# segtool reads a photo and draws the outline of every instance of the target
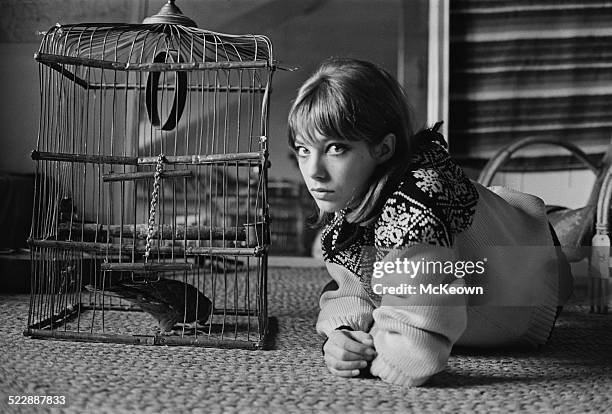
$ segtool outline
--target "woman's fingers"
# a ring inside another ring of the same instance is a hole
[[[347,331],[347,334],[355,340],[360,343],[367,346],[373,346],[373,340],[372,336],[368,333],[363,331]]]
[[[338,360],[331,356],[325,355],[325,361],[326,365],[331,373],[336,376],[343,377],[352,377],[356,376],[360,374],[360,369],[366,368],[367,364],[364,360],[356,361],[346,361]]]
[[[333,345],[344,351],[348,351],[348,353],[353,353],[365,357],[370,357],[370,360],[375,355],[375,351],[372,345],[367,345],[357,341],[351,336],[357,332],[345,331],[335,331],[328,336],[328,344]],[[343,355],[336,355],[340,359],[347,359],[341,356]],[[345,355],[349,358],[350,354]]]
[[[371,336],[363,331],[345,331],[339,330],[330,333],[323,349],[325,363],[332,374],[341,377],[353,377],[359,375],[361,369],[366,368],[369,361],[373,360],[376,355],[372,342]]]
[[[360,374],[360,370],[337,370],[328,366],[329,371],[334,375],[336,376],[343,377],[354,377]]]
[[[356,361],[365,360],[364,355],[360,354],[361,353],[352,352],[330,341],[328,341],[324,347],[324,352],[326,356],[330,356],[338,360],[349,361]]]
[[[355,360],[351,361],[339,360],[331,356],[326,355],[325,358],[326,365],[331,369],[339,371],[351,371],[356,370],[358,371],[363,368],[367,367],[367,362],[362,360]]]
[[[331,342],[328,342],[324,348],[325,355],[335,359],[339,361],[368,361],[364,355],[352,352],[342,348]]]

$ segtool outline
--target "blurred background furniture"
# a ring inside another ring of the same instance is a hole
[[[24,174],[4,172],[0,172],[0,192],[2,199],[0,203],[0,252],[0,292],[24,293],[29,291],[30,273],[30,255],[26,248],[31,225],[34,184],[34,174]]]
[[[599,162],[595,163],[576,145],[559,139],[532,137],[527,137],[509,145],[501,150],[485,165],[477,181],[484,186],[490,186],[497,172],[502,171],[504,166],[517,151],[529,146],[547,144],[565,148],[595,174],[595,180],[586,204],[580,208],[570,208],[563,206],[547,205],[548,218],[558,237],[563,250],[571,264],[587,258],[589,262],[587,296],[592,312],[607,314],[610,278],[609,266],[610,262],[610,226],[609,222],[610,200],[612,193],[612,140],[607,151]]]

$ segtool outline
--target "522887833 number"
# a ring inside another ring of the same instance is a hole
[[[66,397],[62,395],[8,395],[8,404],[11,405],[62,405],[66,404]]]

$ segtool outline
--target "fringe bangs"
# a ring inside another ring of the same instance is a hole
[[[363,134],[358,129],[355,121],[354,110],[351,103],[342,95],[341,91],[334,90],[333,86],[327,79],[323,78],[312,84],[305,84],[300,90],[297,98],[290,111],[288,122],[288,133],[289,144],[293,146],[298,135],[305,143],[312,144],[316,143],[316,136],[338,139],[349,141],[364,140]]]

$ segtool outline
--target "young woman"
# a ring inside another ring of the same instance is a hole
[[[289,113],[289,143],[296,155],[302,176],[320,211],[319,223],[327,223],[322,236],[323,256],[332,279],[321,296],[317,332],[327,337],[323,349],[325,363],[333,375],[350,378],[366,371],[388,382],[411,386],[419,385],[443,369],[454,345],[485,346],[525,345],[538,346],[547,342],[556,318],[557,308],[569,295],[572,280],[562,256],[555,248],[543,202],[536,197],[502,188],[485,188],[471,181],[449,156],[443,137],[433,128],[415,134],[407,100],[401,87],[387,72],[371,63],[352,59],[329,59],[301,87]]]

